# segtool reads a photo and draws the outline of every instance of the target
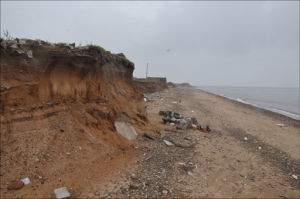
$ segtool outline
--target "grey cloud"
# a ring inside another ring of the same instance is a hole
[[[56,2],[8,2],[1,2],[1,29],[7,29],[15,36],[19,37],[38,38],[55,42],[73,42],[85,44],[91,42],[100,45],[113,52],[123,52],[136,64],[135,76],[144,76],[146,63],[150,61],[150,74],[154,76],[167,76],[169,80],[177,82],[189,82],[195,85],[218,85],[299,87],[299,2],[295,1],[291,2],[256,2],[246,1],[232,2],[218,1],[210,2],[198,1],[186,2],[96,2]],[[168,53],[166,49],[172,49]]]

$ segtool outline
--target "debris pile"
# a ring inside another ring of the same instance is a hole
[[[29,58],[31,59],[33,58],[33,54],[32,50],[25,47],[24,48],[25,43],[26,45],[27,39],[19,39],[17,38],[13,40],[2,40],[1,38],[1,47],[4,49],[10,49],[16,52],[20,55],[24,54],[25,55]]]
[[[184,116],[178,113],[171,111],[159,111],[159,115],[163,116],[163,118],[162,119],[164,124],[171,126],[176,126],[176,128],[182,130],[190,128],[191,129],[199,130],[199,131],[207,133],[211,131],[210,127],[207,124],[205,128],[204,128],[199,124],[196,118],[192,117],[184,118]]]

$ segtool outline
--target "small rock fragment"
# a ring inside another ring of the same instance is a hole
[[[285,127],[285,125],[281,123],[277,123],[279,124],[275,124],[280,127]]]
[[[154,140],[154,138],[146,133],[145,134],[144,132],[143,137],[153,140]]]
[[[25,52],[21,49],[17,49],[16,52],[19,54],[23,54]]]
[[[193,174],[192,172],[188,171],[187,174],[192,177],[195,178],[196,178]]]
[[[297,180],[298,178],[298,176],[296,175],[292,175],[293,178]]]
[[[27,53],[28,58],[33,58],[33,55],[32,50],[29,50]]]
[[[8,190],[16,190],[21,189],[24,185],[25,184],[21,181],[19,180],[18,180],[11,182],[7,187]]]
[[[163,140],[166,145],[168,146],[172,146],[175,145],[171,142],[167,140]]]
[[[17,44],[14,44],[9,47],[12,48],[17,49],[18,48]]]

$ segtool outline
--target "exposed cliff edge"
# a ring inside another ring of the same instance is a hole
[[[41,184],[39,176],[46,176],[38,190],[27,191],[30,196],[46,197],[47,190],[64,185],[69,187],[77,180],[76,187],[86,186],[82,178],[88,170],[92,169],[98,172],[108,172],[115,166],[119,165],[130,157],[133,141],[128,140],[116,132],[114,122],[122,115],[127,117],[130,122],[138,131],[139,127],[147,126],[147,121],[142,93],[133,82],[133,76],[134,64],[127,59],[123,54],[113,54],[97,46],[76,47],[68,44],[54,44],[37,40],[25,40],[18,39],[10,41],[2,40],[0,49],[1,55],[0,63],[1,77],[1,109],[0,113],[1,125],[1,159],[3,163],[1,167],[2,173],[1,187],[5,187],[9,181],[28,176],[34,184]],[[25,192],[9,192],[1,196],[10,198],[25,197]],[[57,176],[64,181],[59,181]]]

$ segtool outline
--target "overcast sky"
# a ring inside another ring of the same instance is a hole
[[[135,65],[134,77],[145,77],[146,63],[150,63],[149,72],[151,76],[166,76],[168,81],[181,82],[189,82],[194,85],[250,86],[299,87],[299,1],[281,2],[276,1],[270,2],[265,1],[261,2],[240,1],[234,2],[217,1],[209,2],[202,1],[182,2],[139,2],[135,1],[127,2],[120,1],[114,2],[103,2],[99,1],[87,2],[81,1],[69,2],[47,1],[33,2],[19,1],[15,2],[1,1],[1,31],[8,30],[14,37],[46,40],[52,42],[74,42],[84,44],[91,43],[99,45],[114,53],[123,52]]]

